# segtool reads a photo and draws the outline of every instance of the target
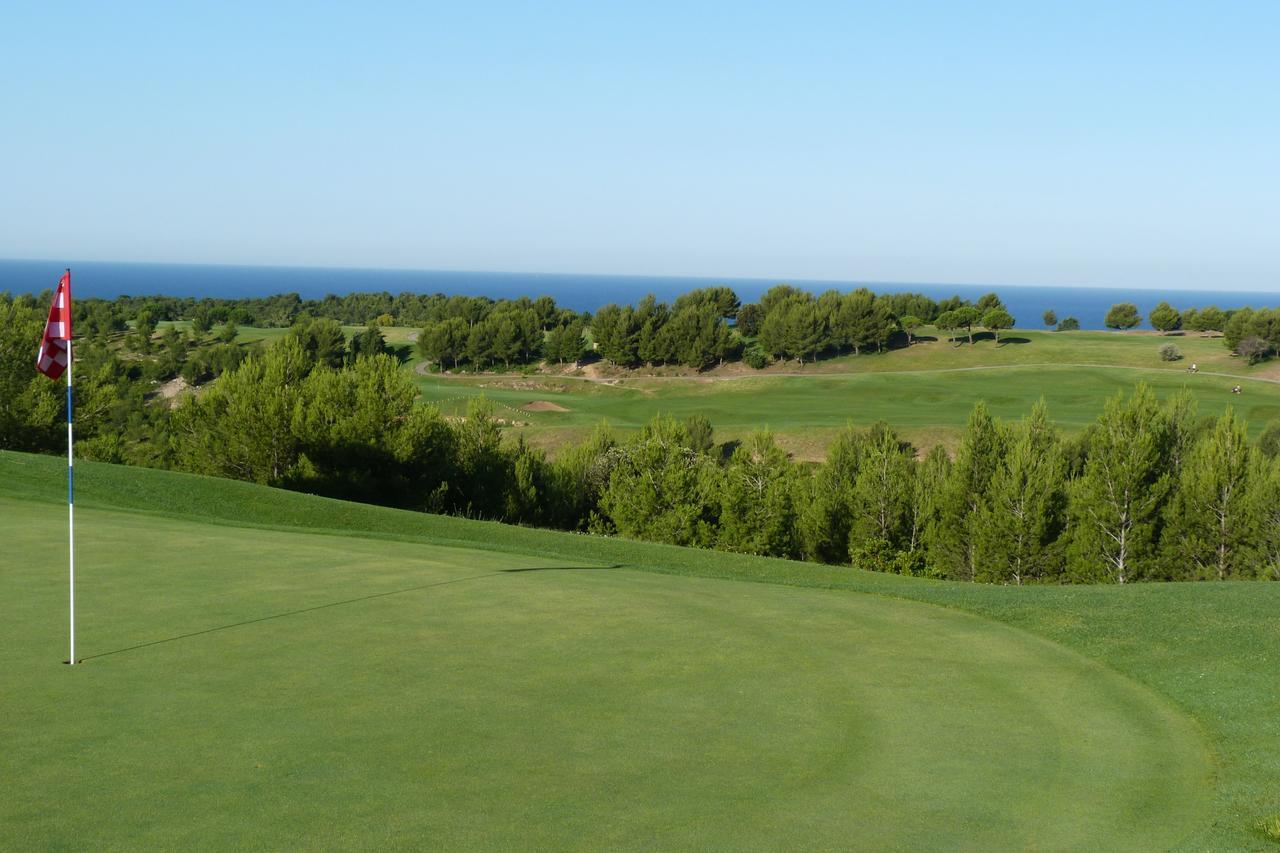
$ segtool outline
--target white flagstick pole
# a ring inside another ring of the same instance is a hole
[[[73,437],[72,352],[72,339],[68,328],[67,344],[66,395],[68,458],[69,566],[69,625],[70,651],[68,664],[76,665],[75,640],[75,607],[74,530]],[[70,296],[70,269],[67,269],[68,288],[65,296],[69,310]]]

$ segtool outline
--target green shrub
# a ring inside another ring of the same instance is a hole
[[[755,369],[762,369],[769,364],[769,357],[757,345],[753,344],[744,351],[743,359],[746,364]]]
[[[1180,360],[1183,356],[1179,349],[1174,344],[1164,344],[1159,348],[1160,360],[1170,362]]]
[[[850,562],[854,568],[867,571],[886,572],[894,572],[896,568],[895,561],[897,553],[892,544],[880,538],[871,538],[859,541],[856,536],[851,536],[849,551]]]

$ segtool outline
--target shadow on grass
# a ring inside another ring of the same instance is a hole
[[[623,568],[624,564],[611,564],[602,566],[561,566],[531,567],[504,569],[499,570],[494,573],[518,573],[552,571],[596,571]]]
[[[78,663],[213,633],[273,620],[410,592],[513,573],[552,571],[596,571],[623,568],[623,564],[611,564],[602,566],[554,566],[501,569],[480,574],[387,591],[270,615],[178,635],[105,652],[85,656],[77,659]]]

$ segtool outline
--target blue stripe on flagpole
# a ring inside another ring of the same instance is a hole
[[[73,398],[71,386],[69,382],[66,389],[66,399],[67,421],[69,428],[73,421]],[[73,505],[73,496],[74,492],[73,483],[73,463],[69,456],[68,463],[68,503]]]

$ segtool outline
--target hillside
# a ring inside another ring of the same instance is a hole
[[[26,744],[11,768],[34,765],[34,750],[62,756],[39,773],[6,778],[5,826],[27,826],[25,841],[77,838],[111,848],[129,836],[177,846],[199,836],[266,848],[293,839],[311,847],[376,842],[402,846],[414,832],[437,832],[461,845],[655,844],[768,846],[769,833],[803,828],[813,846],[853,837],[921,846],[1258,847],[1257,823],[1275,812],[1280,726],[1268,711],[1280,648],[1273,617],[1280,586],[1250,583],[1069,588],[995,588],[910,580],[843,569],[532,530],[347,504],[232,482],[101,465],[79,465],[82,684],[68,688],[69,670],[50,663],[64,648],[62,517],[63,462],[4,452],[0,457],[0,531],[8,545],[4,663],[24,689],[4,697],[5,742]],[[113,760],[112,785],[83,790],[69,773],[70,762]],[[227,827],[217,812],[233,802],[256,811],[245,827]],[[359,836],[309,835],[335,811]],[[80,803],[74,813],[41,816],[50,798]],[[891,758],[874,785],[866,774],[871,754]],[[620,567],[593,571],[503,571],[547,567]],[[333,798],[347,789],[369,791],[363,799]],[[382,785],[375,764],[402,784]]]

